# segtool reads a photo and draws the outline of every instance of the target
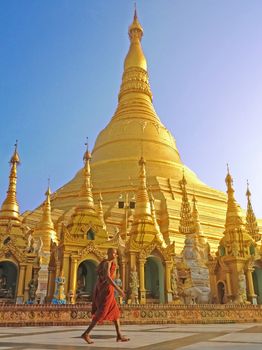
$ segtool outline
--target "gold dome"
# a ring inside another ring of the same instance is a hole
[[[149,83],[146,60],[142,50],[140,42],[143,32],[143,30],[138,20],[135,12],[134,20],[129,28],[130,48],[125,60],[123,77],[119,95],[119,103],[113,117],[107,126],[102,130],[97,138],[92,154],[93,159],[91,164],[94,183],[103,182],[105,178],[109,181],[121,180],[126,181],[129,177],[133,178],[137,178],[137,162],[142,154],[147,161],[148,176],[158,176],[168,178],[180,178],[183,166],[177,149],[175,140],[171,133],[161,122],[154,109],[152,102],[152,95]],[[195,174],[186,168],[187,177],[199,182]]]

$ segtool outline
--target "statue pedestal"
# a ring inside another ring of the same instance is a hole
[[[140,291],[140,304],[146,304],[146,291]]]
[[[168,303],[173,303],[173,296],[172,292],[167,292],[166,296],[167,302]]]
[[[16,299],[16,304],[23,304],[23,296],[18,296]]]
[[[36,293],[36,298],[39,303],[42,304],[45,302],[45,298],[47,294],[48,275],[48,265],[44,264],[41,264],[41,267],[38,273],[38,285]]]
[[[250,304],[257,305],[257,295],[249,295],[248,300],[252,303]]]

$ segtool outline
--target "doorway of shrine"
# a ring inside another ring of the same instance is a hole
[[[224,282],[220,281],[219,283],[218,281],[217,287],[218,303],[220,304],[224,304],[226,303],[225,286]]]
[[[156,256],[149,256],[146,261],[145,266],[145,281],[146,295],[146,299],[147,303],[164,303],[165,301],[164,286],[164,270],[162,262],[160,258]]]
[[[92,296],[94,288],[97,278],[97,274],[96,270],[98,263],[93,260],[89,259],[80,263],[77,273],[77,283],[76,298],[76,302],[91,302],[92,300]]]
[[[16,265],[12,262],[8,261],[1,261],[0,264],[0,302],[4,302],[9,303],[15,302],[16,298],[18,274],[18,270]]]
[[[262,268],[256,266],[252,274],[254,287],[255,294],[257,295],[257,302],[258,304],[262,304]]]

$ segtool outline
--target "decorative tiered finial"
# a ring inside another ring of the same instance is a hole
[[[54,226],[51,213],[51,195],[50,182],[50,178],[48,178],[48,184],[47,189],[45,193],[46,198],[42,206],[42,216],[40,221],[36,227],[34,234],[37,237],[41,237],[41,238],[43,242],[43,249],[45,252],[49,252],[50,248],[51,240],[57,243],[57,235],[55,229],[54,231]]]
[[[91,160],[92,157],[90,151],[89,153],[88,142],[88,137],[86,137],[87,142],[86,140],[85,144],[86,148],[86,152],[84,153],[83,160],[85,162],[89,160]]]
[[[192,215],[190,204],[188,200],[187,192],[186,187],[187,182],[184,173],[184,168],[182,178],[180,181],[180,184],[182,192],[182,200],[181,204],[180,217],[179,232],[183,233],[184,234],[194,234],[195,232],[195,227]]]
[[[51,201],[50,197],[51,195],[50,182],[50,178],[48,178],[48,184],[46,192],[45,191],[46,198],[43,204],[43,214],[42,219],[40,222],[39,227],[53,230],[54,228],[54,226],[51,215]],[[53,238],[52,236],[51,238]],[[54,239],[53,240],[54,242]]]
[[[233,185],[233,180],[231,175],[230,172],[228,162],[227,165],[227,175],[225,179],[226,184],[229,192],[230,190],[234,192]]]
[[[225,179],[225,180],[227,187],[227,191],[228,197],[227,204],[226,225],[226,230],[231,229],[238,228],[243,226],[243,222],[242,215],[243,215],[242,211],[240,207],[237,203],[234,196],[233,179],[230,173],[228,163],[227,166],[227,175]]]
[[[248,199],[248,202],[250,202],[250,199],[251,193],[249,189],[249,182],[247,179],[247,188],[246,195]]]
[[[14,146],[15,148],[13,155],[11,158],[10,162],[11,164],[16,163],[18,165],[20,164],[20,160],[17,150],[18,144],[18,140],[16,140],[16,142]]]
[[[247,179],[247,189],[246,193],[247,199],[247,203],[246,222],[246,228],[251,237],[257,242],[258,241],[261,239],[261,235],[260,235],[256,217],[253,210],[250,198],[251,197],[251,193],[249,189],[249,183]]]
[[[98,205],[98,215],[102,224],[104,230],[105,228],[106,230],[106,225],[104,219],[103,204],[102,206],[103,198],[101,192],[99,192]]]
[[[19,207],[16,196],[17,173],[17,167],[20,163],[20,159],[17,150],[18,142],[16,139],[16,142],[14,146],[15,148],[14,152],[10,160],[11,169],[9,177],[9,184],[6,198],[3,203],[0,212],[0,218],[7,219],[14,219],[19,220]]]
[[[197,207],[197,200],[195,196],[195,194],[194,193],[192,200],[193,204],[192,215],[195,227],[195,232],[196,234],[200,234],[202,233],[201,231],[201,227],[200,223],[199,214]]]
[[[155,229],[157,233],[156,234],[156,238],[159,242],[163,248],[166,248],[166,243],[160,230],[159,224],[158,224],[156,215],[155,204],[154,206],[155,199],[152,192],[151,188],[150,187],[149,196],[151,211],[152,218],[154,225]]]
[[[130,25],[129,30],[129,36],[132,43],[138,39],[140,41],[143,35],[143,29],[141,25],[138,20],[136,4],[136,2],[134,8],[134,12],[133,23]]]
[[[90,151],[89,153],[88,144],[88,139],[87,137],[87,142],[85,143],[86,149],[83,159],[85,164],[83,169],[84,175],[84,181],[79,195],[80,197],[79,204],[76,209],[77,210],[84,210],[86,209],[94,211],[95,209],[94,205],[94,201],[92,191],[91,178],[90,161],[92,157]]]
[[[135,216],[136,218],[140,218],[150,216],[151,218],[151,211],[148,194],[146,180],[146,172],[145,165],[146,163],[143,157],[141,157],[138,163],[140,167],[139,178],[139,185],[136,197],[137,201],[136,200]]]
[[[46,196],[49,197],[50,200],[51,191],[50,186],[50,176],[48,179],[48,184],[47,191],[45,193]]]

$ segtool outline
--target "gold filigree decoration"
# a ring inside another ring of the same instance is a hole
[[[18,263],[22,263],[26,261],[26,257],[23,251],[14,244],[11,239],[10,243],[9,241],[5,246],[2,242],[0,248],[0,259],[4,260],[7,256],[9,259],[9,255],[11,255]]]
[[[62,227],[61,232],[65,242],[74,242],[78,241],[78,239],[72,235],[68,229],[65,225],[66,224],[62,223]]]
[[[146,246],[144,246],[141,250],[141,245],[140,247],[139,258],[142,259],[146,259],[155,249],[159,254],[160,252],[160,256],[162,256],[163,260],[168,261],[169,261],[171,257],[170,254],[171,250],[173,252],[173,248],[171,249],[169,247],[165,248],[162,248],[162,247],[158,241],[154,240],[153,242]]]
[[[91,253],[95,255],[98,259],[99,261],[103,260],[105,256],[100,251],[92,241],[87,245],[87,246],[80,251],[79,250],[79,255],[81,259],[86,256],[87,256]]]

